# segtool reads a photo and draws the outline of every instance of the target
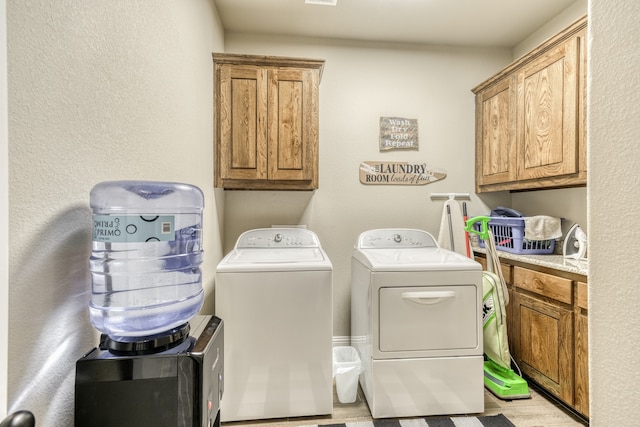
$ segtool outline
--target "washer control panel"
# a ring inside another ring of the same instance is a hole
[[[264,228],[262,229],[256,229],[247,231],[240,236],[236,244],[236,248],[270,248],[277,247],[284,248],[288,247],[295,248],[319,248],[320,244],[318,238],[315,233],[307,229],[289,228]]]
[[[389,248],[404,248],[417,247],[421,248],[428,247],[438,247],[437,243],[431,234],[425,231],[413,229],[379,229],[363,232],[358,239],[357,248],[362,249]]]

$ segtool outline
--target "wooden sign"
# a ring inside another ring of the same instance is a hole
[[[369,185],[425,185],[445,178],[447,174],[442,171],[432,169],[425,163],[393,162],[385,162],[365,161],[360,164],[359,177],[361,183]]]
[[[380,117],[380,135],[379,137],[380,151],[384,151],[398,149],[418,149],[418,123],[417,119],[410,119],[390,117]]]

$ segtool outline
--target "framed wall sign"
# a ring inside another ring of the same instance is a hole
[[[418,123],[417,119],[411,119],[391,117],[380,117],[380,128],[379,137],[380,151],[411,149],[417,150],[419,148],[418,141]]]
[[[365,161],[360,164],[359,173],[360,183],[368,185],[424,185],[444,179],[447,174],[443,171],[431,168],[425,163],[397,162]]]

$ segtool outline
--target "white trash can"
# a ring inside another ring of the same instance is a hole
[[[337,395],[340,403],[354,403],[356,399],[359,380],[359,376],[362,371],[361,361],[355,348],[348,346],[338,346],[333,348],[333,374],[336,384]]]

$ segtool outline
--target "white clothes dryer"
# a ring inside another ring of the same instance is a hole
[[[215,290],[216,315],[225,321],[225,386],[221,404],[221,418],[223,422],[232,421],[332,414],[333,404],[332,353],[332,265],[314,232],[305,229],[287,228],[268,228],[247,231],[239,237],[233,250],[224,257],[217,267]]]
[[[363,364],[360,382],[373,417],[377,418],[479,413],[484,411],[482,320],[482,272],[480,264],[462,255],[439,247],[432,235],[424,231],[409,229],[382,229],[364,232],[359,237],[352,256],[351,343],[357,350]]]

